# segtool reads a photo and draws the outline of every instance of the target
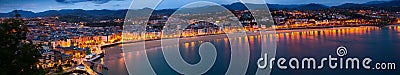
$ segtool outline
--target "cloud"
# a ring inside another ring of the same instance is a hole
[[[110,1],[113,1],[111,0],[55,0],[55,1],[60,3],[71,4],[83,2],[91,2],[97,4],[102,4],[106,3]],[[119,0],[113,0],[116,1],[121,1]]]

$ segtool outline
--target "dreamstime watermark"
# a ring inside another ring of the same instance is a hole
[[[280,69],[323,69],[325,65],[328,65],[330,69],[359,69],[364,68],[362,69],[383,70],[395,70],[396,68],[396,64],[392,62],[383,62],[375,63],[375,67],[371,67],[372,63],[370,62],[374,61],[370,58],[366,57],[367,58],[350,57],[346,57],[347,53],[348,53],[346,47],[342,46],[341,46],[336,49],[336,53],[338,57],[335,57],[331,55],[328,55],[328,57],[321,58],[319,61],[314,58],[304,58],[300,59],[296,58],[290,58],[287,63],[287,59],[283,58],[278,58],[264,59],[269,57],[267,53],[264,54],[264,57],[258,59],[257,64],[258,68],[265,69],[269,64],[268,68],[272,69],[272,68],[275,64]],[[319,65],[317,65],[317,62],[319,62]],[[328,62],[328,64],[324,64],[324,63]]]

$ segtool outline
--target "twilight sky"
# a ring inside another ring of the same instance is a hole
[[[49,10],[71,9],[75,9],[94,10],[109,9],[113,10],[122,9],[128,9],[132,1],[133,0],[0,0],[0,13],[3,13],[10,12],[13,10],[26,10],[36,12],[41,12]],[[331,6],[339,5],[345,3],[363,3],[371,1],[389,1],[387,0],[264,0],[268,3],[273,4],[301,4],[316,3]],[[233,3],[239,1],[237,0],[163,0],[160,4],[157,9],[172,8],[178,8],[184,5],[192,2],[201,1],[207,1],[214,2],[220,4],[228,4]],[[137,2],[139,2],[143,1],[143,5],[138,5],[144,7],[134,7],[137,8],[142,8],[146,7],[146,1],[148,0],[141,0]]]

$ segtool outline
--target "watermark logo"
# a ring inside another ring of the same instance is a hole
[[[343,46],[339,46],[336,50],[337,57],[331,56],[333,55],[328,55],[328,57],[320,58],[322,59],[318,60],[315,58],[301,58],[303,59],[297,58],[290,58],[288,62],[286,58],[276,58],[266,59],[267,57],[267,53],[265,53],[265,57],[259,58],[257,63],[258,67],[259,68],[263,69],[267,68],[267,65],[269,65],[268,69],[269,68],[271,68],[275,65],[277,65],[278,69],[303,69],[307,70],[322,69],[324,68],[324,66],[328,65],[330,69],[357,69],[385,70],[395,70],[396,68],[396,63],[390,62],[379,62],[374,64],[372,63],[373,59],[366,57],[367,58],[350,57],[346,57],[346,56],[348,52],[347,48]],[[317,65],[317,62],[319,62],[319,65]],[[323,64],[327,62],[329,63],[327,64]],[[375,65],[373,66],[371,68],[371,65]]]
[[[340,57],[347,55],[347,51],[346,47],[342,46],[338,47],[336,52],[338,56],[342,56]]]

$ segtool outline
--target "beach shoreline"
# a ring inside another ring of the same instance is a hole
[[[124,48],[123,46],[128,49],[136,49],[138,50],[128,50],[131,51],[136,51],[148,49],[161,47],[161,44],[162,40],[171,40],[170,38],[166,38],[167,39],[144,40],[146,41],[135,41],[123,42],[117,43],[102,47],[102,48],[108,50],[105,48],[114,47],[120,44],[121,49],[117,51],[107,51],[106,53],[108,54],[123,53],[122,48]],[[352,28],[367,27],[377,27],[375,26],[359,26],[357,27],[341,27],[327,28],[309,29],[302,29],[284,30],[269,31],[261,32],[263,31],[246,32],[246,36],[256,36],[262,34],[278,34],[282,33],[299,32],[316,31],[329,30],[348,29]],[[183,37],[179,38],[180,43],[183,42],[188,42],[201,41],[208,40],[221,39],[228,38],[227,34],[216,34],[214,35],[207,35],[191,37]],[[236,34],[234,33],[228,33],[231,34]],[[139,47],[141,49],[138,49]],[[392,26],[394,25],[389,25]],[[125,51],[127,51],[126,49]]]
[[[375,26],[359,26],[357,27],[341,27],[325,28],[309,29],[296,29],[282,30],[266,31],[265,32],[270,33],[281,33],[296,32],[313,31],[325,30],[329,30],[346,29],[352,28],[367,27],[377,27]],[[109,44],[108,45],[112,45],[115,46],[113,45],[126,44],[135,43],[142,42],[147,41],[145,42],[153,41],[157,41],[169,39],[171,38],[164,38],[162,39],[155,39],[147,40],[135,41],[131,41],[121,42]],[[199,36],[187,37],[181,37],[180,39],[198,38],[209,37],[207,38],[211,37],[215,38],[217,36],[226,36],[228,34],[232,34],[230,33],[223,33],[225,34],[220,34],[204,35]],[[264,33],[261,31],[255,31],[251,32],[250,31],[246,32],[246,35],[249,36],[259,35],[260,33]],[[394,26],[392,25],[387,25],[390,26]],[[107,46],[105,44],[104,46]],[[234,32],[233,34],[235,34]],[[104,47],[105,48],[107,47]]]

